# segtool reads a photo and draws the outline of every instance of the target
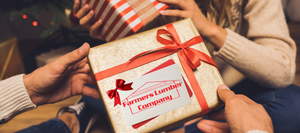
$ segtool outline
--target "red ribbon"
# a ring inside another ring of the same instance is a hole
[[[117,90],[132,90],[133,88],[131,87],[132,83],[125,84],[125,81],[122,79],[117,79],[116,82],[116,88],[111,90],[107,91],[107,93],[110,99],[114,98],[114,105],[115,107],[118,103],[120,106],[121,101],[120,103],[120,98],[118,93]]]
[[[202,111],[202,115],[207,113],[209,109],[208,105],[200,87],[196,78],[193,72],[195,69],[201,65],[201,61],[217,67],[217,66],[211,57],[202,52],[195,49],[188,47],[202,42],[203,42],[201,36],[197,36],[193,38],[186,42],[182,43],[181,42],[178,34],[172,23],[165,25],[168,30],[162,29],[157,30],[157,41],[166,46],[144,52],[137,55],[132,58],[127,62],[100,72],[96,73],[95,77],[97,81],[111,76],[131,69],[148,63],[164,57],[172,54],[177,52],[179,59],[184,70],[190,83],[198,101]],[[168,34],[173,40],[169,40],[164,38],[159,35]]]

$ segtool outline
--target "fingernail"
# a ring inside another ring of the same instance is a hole
[[[83,7],[86,9],[88,9],[88,4],[87,4]]]
[[[100,24],[102,23],[102,20],[98,20],[97,23]]]
[[[212,129],[211,125],[208,124],[204,121],[202,121],[200,120],[197,125],[197,127],[201,130],[207,131],[211,131],[211,127]]]
[[[158,12],[161,14],[164,14],[166,12],[163,10]]]
[[[225,85],[221,85],[220,84],[219,89],[230,89]]]
[[[94,12],[92,9],[89,13],[89,15],[91,15],[92,16]]]
[[[79,4],[79,0],[76,0],[75,3],[75,4]]]
[[[79,48],[79,52],[82,53],[84,49],[84,44]]]

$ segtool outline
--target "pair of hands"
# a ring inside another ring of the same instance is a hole
[[[208,115],[211,120],[206,120],[204,119],[200,120],[197,126],[201,131],[209,133],[230,133],[228,132],[237,133],[245,133],[251,130],[259,130],[266,131],[272,133],[273,131],[273,127],[271,119],[266,111],[262,105],[256,103],[247,97],[243,95],[237,95],[226,86],[221,84],[218,88],[218,94],[220,98],[225,104],[225,110],[220,110],[216,112],[213,112]],[[226,120],[228,123],[213,121],[215,120]]]
[[[91,75],[91,73],[87,58],[90,48],[89,44],[85,43],[79,48],[59,58],[27,75],[24,76],[24,84],[31,99],[34,104],[39,105],[57,102],[73,96],[83,94],[92,97],[96,99],[100,99],[100,93],[95,89],[85,86],[85,84],[90,84],[95,85],[95,82]],[[265,110],[262,105],[256,103],[243,95],[237,95],[226,86],[221,84],[218,89],[219,98],[225,103],[225,111],[220,111],[209,114],[212,120],[201,120],[198,124],[198,128],[204,132],[226,133],[229,132],[246,132],[250,130],[255,129],[271,132],[273,132],[273,128],[271,119]],[[214,121],[213,120],[226,120],[228,123],[223,123]]]
[[[227,35],[227,31],[224,29],[208,21],[204,14],[201,11],[197,5],[194,0],[158,0],[159,2],[169,4],[176,5],[183,10],[169,10],[161,11],[160,14],[163,15],[168,16],[172,16],[184,18],[191,18],[202,37],[204,37],[214,45],[216,50],[219,50],[223,45],[225,41]],[[101,35],[100,34],[100,30],[102,29],[99,29],[102,23],[102,20],[98,20],[96,23],[92,24],[91,21],[95,13],[92,9],[91,11],[89,4],[85,5],[81,8],[80,4],[80,0],[75,0],[75,3],[73,7],[73,13],[75,13],[78,19],[81,26],[90,31],[90,36],[96,39],[103,39]]]

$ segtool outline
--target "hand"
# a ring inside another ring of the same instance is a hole
[[[237,95],[226,86],[221,84],[218,89],[218,93],[221,100],[225,102],[225,111],[220,110],[209,115],[209,119],[220,120],[226,120],[227,123],[218,122],[211,120],[201,120],[197,125],[198,128],[204,132],[225,133],[230,133],[228,132],[237,133],[244,133],[250,130],[262,130],[271,133],[273,132],[273,127],[271,119],[267,113],[262,105],[256,103],[247,97],[243,95]]]
[[[80,7],[80,0],[75,0],[75,2],[73,8],[73,13],[76,14],[77,18],[79,19],[79,23],[81,26],[89,31],[89,35],[93,38],[103,40],[103,39],[100,33],[100,27],[102,23],[102,20],[98,20],[96,23],[92,24],[91,21],[95,14],[93,10],[90,10],[90,6],[87,4],[81,8]]]
[[[29,74],[24,76],[23,81],[24,79],[24,84],[31,99],[34,104],[39,105],[50,103],[54,103],[63,100],[72,96],[81,94],[89,96],[100,100],[100,93],[95,89],[90,88],[84,85],[87,84],[95,85],[95,82],[91,75],[91,71],[88,63],[87,56],[89,52],[90,47],[88,43],[84,43],[80,48],[73,51],[59,58],[40,68]]]
[[[226,39],[227,34],[226,30],[207,20],[207,19],[204,14],[203,14],[194,0],[157,0],[160,2],[170,4],[174,4],[183,10],[169,10],[161,11],[160,13],[161,15],[172,16],[180,17],[185,18],[191,18],[199,32],[201,36],[202,36],[208,39],[215,47],[218,50],[222,47]]]

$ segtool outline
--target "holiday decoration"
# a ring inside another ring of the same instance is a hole
[[[42,34],[41,37],[46,37],[50,35],[59,28],[61,24],[65,26],[70,26],[68,18],[65,12],[66,9],[72,9],[73,7],[74,1],[72,0],[1,0],[0,3],[0,13],[8,13],[10,14],[10,18],[13,22],[16,18],[21,18],[26,19],[30,18],[33,26],[40,26],[38,20],[41,14],[46,11],[51,11],[53,12],[53,16],[48,16],[53,18],[50,20],[53,24],[54,25],[50,25]]]

